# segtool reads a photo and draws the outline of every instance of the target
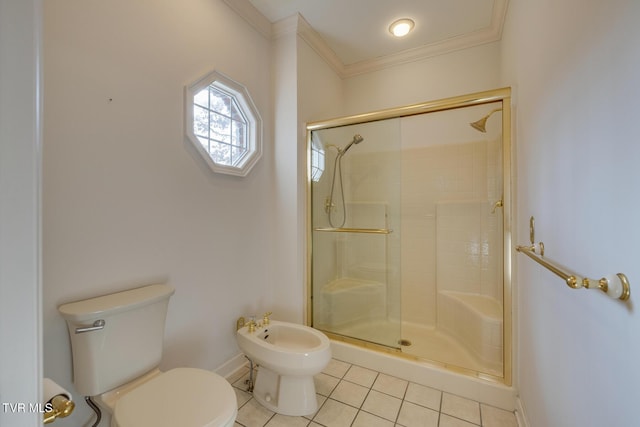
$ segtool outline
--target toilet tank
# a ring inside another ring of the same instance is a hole
[[[64,304],[59,307],[60,312],[66,321],[70,336],[72,350],[74,383],[77,390],[84,396],[95,396],[124,384],[157,367],[161,361],[166,316],[169,299],[174,294],[174,289],[165,284],[155,284],[80,301]]]

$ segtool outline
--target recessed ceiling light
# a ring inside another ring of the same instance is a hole
[[[390,25],[389,30],[395,37],[404,37],[414,28],[415,24],[413,20],[406,18],[400,19],[395,21]]]

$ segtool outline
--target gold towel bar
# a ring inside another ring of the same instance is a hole
[[[358,228],[315,228],[314,231],[331,232],[354,233],[380,234],[390,234],[394,230],[386,229],[380,229]]]
[[[625,301],[630,298],[630,285],[626,276],[622,273],[618,273],[614,276],[606,277],[596,280],[585,277],[569,272],[544,258],[544,245],[541,241],[538,244],[534,243],[534,226],[535,222],[534,217],[530,217],[530,239],[531,245],[527,246],[516,246],[517,251],[526,255],[533,260],[563,279],[568,286],[574,289],[584,288],[589,289],[599,289],[611,297]],[[536,253],[538,249],[540,254]]]

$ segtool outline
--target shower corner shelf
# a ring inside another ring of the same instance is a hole
[[[393,232],[393,230],[389,229],[362,228],[332,228],[314,228],[314,231],[326,232],[349,233],[355,233],[376,234],[389,234]]]

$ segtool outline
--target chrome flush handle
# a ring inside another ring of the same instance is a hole
[[[103,329],[105,325],[105,320],[101,319],[99,319],[94,322],[92,326],[78,328],[74,329],[76,334],[94,331]]]

